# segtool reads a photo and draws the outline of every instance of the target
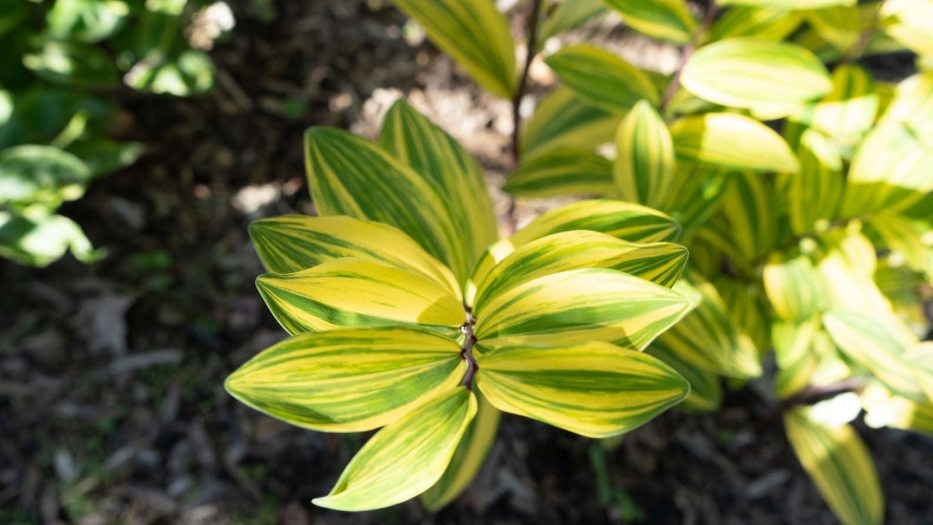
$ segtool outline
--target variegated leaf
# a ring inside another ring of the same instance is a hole
[[[560,87],[543,98],[533,114],[524,124],[520,137],[522,154],[526,156],[546,147],[564,146],[593,148],[602,144],[611,142],[621,119],[618,115],[581,101],[569,88]]]
[[[815,231],[818,222],[828,223],[836,219],[844,187],[843,162],[836,147],[821,133],[813,129],[806,129],[801,137],[797,153],[800,165],[799,173],[782,174],[781,185],[785,187],[788,201],[788,213],[792,230],[800,236]]]
[[[426,491],[440,479],[449,464],[457,446],[477,410],[476,397],[463,387],[455,387],[436,396],[377,432],[352,459],[329,494],[312,500],[315,505],[337,510],[354,511],[370,510],[387,507],[410,499]]]
[[[798,12],[766,8],[750,7],[734,7],[726,11],[712,26],[710,30],[710,40],[714,41],[739,37],[752,37],[763,40],[781,41],[799,27],[803,20],[803,15]]]
[[[768,299],[777,316],[786,321],[801,322],[814,316],[828,307],[828,301],[821,276],[817,271],[809,255],[795,251],[788,253],[773,252],[763,270],[763,280]]]
[[[295,335],[263,351],[228,377],[225,386],[228,392],[245,404],[289,423],[310,429],[333,432],[347,432],[371,430],[393,422],[419,405],[425,397],[454,387],[461,381],[466,369],[459,344],[452,339],[427,331],[397,328],[335,330]]]
[[[289,273],[310,268],[329,260],[348,257],[370,258],[395,267],[420,272],[446,287],[459,296],[459,286],[450,270],[429,254],[408,236],[396,228],[385,224],[343,216],[315,217],[296,215],[287,215],[253,221],[250,225],[250,235],[256,250],[266,269],[273,273]]]
[[[677,244],[663,243],[635,244],[602,233],[584,230],[553,234],[523,245],[495,266],[478,286],[473,311],[477,316],[482,316],[487,303],[517,286],[537,278],[560,272],[585,268],[607,268],[616,270],[669,287],[673,286],[686,265],[688,254],[686,248]]]
[[[799,168],[797,161],[785,140],[770,128],[751,118],[733,113],[707,113],[707,114],[685,117],[674,121],[670,128],[677,157],[680,160],[711,165],[734,171],[759,171],[796,172]]]
[[[720,407],[723,395],[719,376],[706,370],[701,369],[682,359],[676,354],[659,344],[652,344],[645,352],[659,359],[672,368],[685,378],[691,387],[689,394],[677,408],[680,410],[700,412],[711,412],[716,410]]]
[[[328,261],[310,269],[288,274],[264,274],[257,279],[257,287],[270,310],[285,330],[291,334],[354,327],[371,327],[416,324],[433,326],[446,333],[455,333],[464,320],[462,304],[451,291],[423,274],[386,265],[370,259],[347,258]]]
[[[649,102],[643,100],[638,102],[626,116],[621,123],[616,136],[617,156],[613,165],[613,176],[620,195],[624,199],[659,208],[665,204],[672,189],[675,167],[674,147],[670,131],[661,116]]]
[[[488,0],[392,0],[397,7],[420,24],[434,44],[457,62],[483,87],[495,95],[508,99],[513,95],[517,82],[514,46],[507,19],[496,8],[495,2]]]
[[[384,120],[379,139],[381,146],[399,160],[410,167],[437,188],[446,206],[443,212],[447,214],[457,234],[456,242],[450,243],[453,255],[448,262],[462,284],[484,250],[498,238],[496,219],[482,169],[474,158],[446,133],[403,101],[398,101],[389,110]]]
[[[547,58],[546,62],[557,74],[563,83],[569,87],[584,101],[615,113],[624,114],[639,100],[645,99],[654,104],[660,102],[660,93],[658,88],[645,73],[622,58],[611,52],[588,44],[579,44],[564,49]]]
[[[502,412],[495,408],[481,393],[475,392],[478,399],[478,410],[475,418],[467,428],[447,469],[438,482],[422,495],[422,502],[429,511],[436,512],[459,496],[470,484],[482,468],[495,440]]]
[[[592,144],[590,147],[574,146],[559,146],[543,148],[524,158],[518,168],[508,176],[502,189],[517,196],[526,197],[549,197],[569,195],[583,195],[606,196],[614,193],[612,174],[612,163],[592,150]]]
[[[854,429],[848,424],[834,427],[820,422],[813,417],[812,408],[795,408],[785,414],[784,421],[787,435],[801,463],[814,482],[824,499],[844,525],[863,525],[882,524],[884,504],[877,473],[868,451]]]
[[[652,37],[680,44],[689,43],[696,28],[696,23],[689,11],[685,0],[603,0],[611,7],[622,14],[624,22],[629,26],[639,32]]]
[[[605,343],[594,342],[563,346],[535,346],[508,342],[506,346],[488,349],[478,357],[477,385],[492,404],[501,410],[535,419],[588,437],[599,438],[617,435],[636,428],[682,400],[690,390],[690,384],[675,371],[659,360],[646,354]]]
[[[573,344],[585,341],[606,341],[641,350],[681,318],[686,311],[687,301],[680,295],[666,288],[618,271],[600,268],[573,270],[549,275],[526,282],[492,298],[486,304],[476,326],[476,336],[488,346],[507,340],[512,344],[524,343]]]

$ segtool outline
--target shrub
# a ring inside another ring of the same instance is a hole
[[[511,237],[493,244],[493,221],[478,167],[452,140],[402,104],[389,113],[377,146],[332,130],[310,130],[307,154],[312,196],[321,214],[356,217],[286,218],[257,223],[251,232],[270,275],[259,278],[259,290],[281,323],[294,337],[265,352],[232,376],[227,389],[250,405],[297,424],[323,430],[364,430],[392,420],[362,450],[321,505],[356,510],[396,503],[432,486],[424,500],[432,510],[453,499],[474,475],[495,432],[499,409],[532,417],[592,438],[624,433],[685,396],[682,409],[707,412],[719,408],[725,378],[732,389],[767,372],[791,444],[830,508],[846,524],[881,523],[884,499],[871,458],[851,423],[864,410],[867,424],[930,432],[933,427],[933,352],[919,337],[930,328],[921,308],[933,278],[933,104],[933,73],[924,70],[933,55],[932,1],[855,2],[851,0],[733,0],[707,3],[699,20],[684,0],[531,2],[525,64],[516,72],[516,50],[506,19],[489,0],[395,0],[437,44],[493,95],[512,100],[517,124],[512,147],[517,166],[504,188],[520,198],[575,194],[620,200],[584,201],[551,211]],[[680,49],[680,62],[671,74],[655,73],[589,43],[565,47],[545,59],[564,85],[545,97],[523,127],[517,122],[531,60],[542,46],[539,41],[615,9],[630,29]],[[916,54],[919,72],[894,85],[876,78],[864,58],[887,53]],[[436,349],[430,366],[402,352],[423,344]],[[391,368],[376,381],[360,378],[363,357],[368,366]],[[363,234],[364,228],[386,228],[359,219],[383,221],[406,233]],[[683,246],[668,244],[676,228],[668,216],[679,223],[691,263],[687,269]],[[458,304],[463,297],[467,321],[456,344]],[[405,259],[385,262],[387,246],[400,246]],[[391,384],[393,404],[375,400]],[[426,338],[447,338],[432,347]],[[338,363],[324,365],[322,352]]]
[[[55,212],[63,202],[80,198],[91,180],[133,163],[141,152],[141,145],[107,139],[105,129],[113,111],[113,103],[99,93],[117,88],[122,83],[136,90],[184,96],[202,92],[212,85],[213,67],[205,52],[192,49],[182,34],[198,3],[176,0],[158,2],[135,0],[56,0],[52,2],[30,2],[23,0],[0,0],[0,191],[0,255],[24,264],[46,266],[70,250],[78,260],[91,261],[99,257],[77,223]]]

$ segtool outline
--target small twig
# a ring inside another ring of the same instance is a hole
[[[532,9],[528,23],[525,61],[524,61],[518,85],[512,99],[512,108],[513,126],[511,142],[512,159],[513,169],[518,165],[520,154],[521,103],[527,86],[530,67],[536,54],[538,25],[542,0],[533,0]]]
[[[878,3],[866,28],[860,34],[857,40],[845,54],[842,60],[842,64],[850,64],[860,57],[870,43],[878,28],[880,21],[880,12],[884,1]]]
[[[821,386],[810,385],[800,392],[784,400],[781,404],[782,411],[801,405],[812,405],[844,393],[857,392],[863,389],[867,383],[867,379],[862,377],[854,377],[827,385]]]
[[[673,78],[664,93],[660,104],[660,108],[662,112],[668,105],[679,88],[682,71],[688,61],[699,46],[702,39],[708,31],[714,21],[717,10],[716,0],[710,0],[703,20],[692,37],[690,42],[682,49]]]

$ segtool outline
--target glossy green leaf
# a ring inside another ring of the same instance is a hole
[[[872,372],[874,376],[895,392],[911,399],[920,400],[925,399],[925,394],[919,383],[920,377],[907,357],[916,342],[908,337],[909,330],[891,330],[891,320],[882,320],[871,314],[853,311],[835,311],[823,316],[823,323],[836,344],[848,357]]]
[[[637,31],[646,35],[680,44],[685,44],[689,42],[696,28],[696,23],[690,14],[685,0],[603,0],[611,7],[622,14],[625,23]]]
[[[130,11],[129,6],[122,0],[56,0],[47,15],[46,32],[54,38],[64,40],[72,39],[84,42],[98,42],[109,37],[122,27]]]
[[[450,203],[446,203],[440,188],[372,143],[344,131],[330,128],[310,128],[306,134],[306,162],[312,198],[319,215],[343,215],[382,222],[397,227],[417,242],[432,255],[450,267],[461,283],[466,277],[457,273],[467,266],[467,253],[460,233],[456,228]]]
[[[349,257],[368,258],[399,268],[421,273],[431,278],[459,297],[459,287],[452,273],[403,232],[386,224],[343,216],[315,217],[299,215],[286,215],[255,221],[250,224],[249,233],[254,246],[265,268],[271,273],[289,273],[310,268],[329,260]]]
[[[730,113],[710,113],[682,118],[672,123],[670,129],[674,143],[675,153],[680,160],[711,165],[734,171],[763,171],[794,172],[799,169],[798,163],[786,142],[774,131],[758,121],[742,115]]]
[[[637,103],[623,120],[616,135],[617,156],[613,165],[614,180],[622,198],[657,208],[662,206],[667,200],[672,189],[675,167],[674,147],[670,132],[665,122],[651,104],[644,100]]]
[[[83,195],[86,186],[91,180],[92,172],[82,160],[72,154],[52,146],[36,145],[20,145],[0,151],[0,205],[17,207],[21,206],[40,207],[51,213],[63,202],[77,199]]]
[[[566,271],[537,278],[512,288],[490,300],[479,317],[475,331],[477,338],[486,345],[509,344],[573,344],[586,341],[603,341],[616,343],[629,348],[642,349],[686,314],[687,302],[682,296],[666,288],[615,270],[598,268]]]
[[[587,437],[600,438],[621,434],[638,427],[682,400],[690,390],[690,386],[682,376],[659,360],[643,353],[618,347],[607,343],[591,342],[565,346],[540,346],[516,344],[490,349],[478,356],[477,385],[492,404],[501,410],[539,420]]]
[[[315,505],[337,510],[354,511],[371,510],[390,506],[410,499],[427,490],[440,479],[448,465],[467,427],[477,412],[476,396],[464,388],[456,387],[435,397],[376,433],[352,459],[329,494],[312,500]]]
[[[697,277],[691,277],[697,284],[691,284],[685,280],[680,281],[674,288],[695,301],[696,307],[671,329],[660,336],[654,345],[673,354],[681,360],[704,370],[740,379],[746,379],[760,376],[762,372],[757,350],[749,337],[740,330],[731,320],[721,297],[712,284],[698,281]]]
[[[335,330],[294,336],[263,351],[229,376],[225,383],[226,390],[244,404],[289,423],[309,429],[333,432],[347,432],[371,430],[393,422],[421,404],[424,398],[457,386],[466,372],[466,363],[460,355],[460,346],[456,341],[430,332],[398,328]]]
[[[563,83],[575,92],[582,100],[614,113],[624,114],[639,100],[644,99],[656,105],[660,100],[659,89],[646,74],[614,53],[588,44],[580,44],[563,49],[544,60],[557,74]]]
[[[505,98],[511,98],[517,84],[514,45],[506,18],[496,10],[495,3],[489,0],[393,0],[396,6],[422,26],[433,43],[457,62],[483,87],[495,95]]]
[[[467,428],[459,445],[447,469],[438,482],[422,495],[422,501],[429,512],[436,512],[459,496],[469,485],[480,471],[494,443],[502,413],[488,402],[482,394],[477,391],[478,407],[476,417]]]
[[[780,41],[797,29],[803,21],[803,15],[799,12],[765,8],[749,7],[737,7],[726,10],[711,27],[709,36],[712,41],[741,37],[752,37],[762,40]]]
[[[22,264],[40,267],[46,266],[57,260],[69,252],[81,262],[90,263],[100,259],[105,254],[94,249],[78,224],[66,217],[59,215],[26,218],[17,214],[0,210],[0,257],[8,258]]]
[[[517,169],[509,175],[503,187],[504,190],[521,197],[550,197],[579,194],[584,195],[606,196],[614,192],[611,162],[594,152],[591,147],[555,146],[538,150],[531,155],[525,156]]]
[[[673,219],[683,228],[683,238],[689,238],[716,211],[730,179],[730,175],[725,173],[714,167],[701,165],[682,163],[676,169],[672,186],[676,189],[672,194],[667,205],[661,210],[670,214]]]
[[[374,327],[413,324],[430,325],[442,328],[447,333],[455,333],[464,320],[464,313],[460,302],[451,291],[434,280],[420,273],[391,266],[372,259],[346,258],[330,260],[309,269],[287,274],[264,274],[257,279],[257,286],[272,314],[289,334],[356,327]]]
[[[446,133],[403,101],[398,101],[390,109],[385,118],[380,134],[380,144],[398,160],[409,166],[437,188],[457,235],[454,254],[451,266],[455,274],[463,281],[484,250],[498,238],[496,219],[482,169],[474,158]]]
[[[744,108],[753,108],[764,105],[803,103],[826,95],[832,88],[828,73],[818,58],[804,48],[790,44],[749,38],[731,38],[702,47],[693,54],[682,71],[681,82],[685,88],[700,97],[720,105]]]
[[[621,118],[620,116],[579,100],[570,88],[560,87],[543,98],[530,119],[525,122],[520,135],[521,151],[523,155],[528,156],[541,149],[560,146],[584,147],[591,150],[598,146],[612,141]]]
[[[848,425],[833,427],[822,423],[814,417],[813,408],[797,408],[785,413],[784,420],[787,435],[799,460],[834,513],[846,525],[862,525],[881,524],[884,516],[884,502],[876,470],[867,449],[853,428]]]
[[[92,45],[65,41],[47,41],[33,53],[22,56],[23,65],[42,78],[58,84],[74,84],[86,87],[98,87],[115,85],[119,79],[117,70],[112,58],[101,49]]]
[[[677,244],[667,243],[634,244],[602,233],[590,231],[569,231],[550,235],[523,245],[495,266],[478,286],[473,311],[478,316],[482,316],[484,308],[489,301],[517,286],[537,278],[560,272],[585,268],[607,268],[617,270],[670,288],[675,283],[687,262],[687,249]]]

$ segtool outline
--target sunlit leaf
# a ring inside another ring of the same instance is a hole
[[[645,205],[658,208],[665,203],[672,189],[675,167],[674,148],[670,131],[661,116],[646,100],[639,101],[623,120],[618,130],[616,138],[617,156],[613,166],[614,180],[623,199],[638,202]]]
[[[689,42],[696,28],[696,23],[690,14],[685,0],[603,0],[611,7],[622,14],[625,23],[637,31],[646,35],[680,44],[684,44]]]
[[[799,169],[798,163],[786,142],[776,132],[757,121],[748,117],[732,113],[710,113],[702,115],[684,117],[673,122],[670,128],[677,158],[684,161],[701,163],[716,166],[735,171],[763,171],[794,172]]]
[[[612,163],[593,151],[591,147],[555,146],[537,150],[532,154],[524,157],[518,168],[508,176],[503,189],[517,196],[526,197],[549,197],[578,194],[600,196],[610,195],[615,191],[612,176]]]

